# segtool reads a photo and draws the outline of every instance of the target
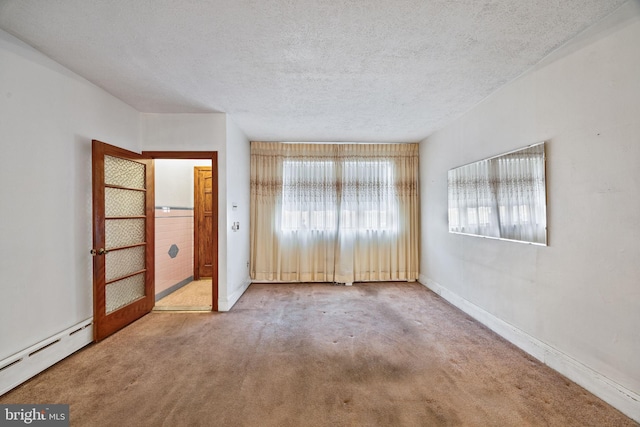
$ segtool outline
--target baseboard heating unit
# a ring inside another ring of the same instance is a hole
[[[93,341],[93,324],[92,319],[87,319],[26,349],[4,359],[0,361],[0,395],[5,393],[75,352]]]

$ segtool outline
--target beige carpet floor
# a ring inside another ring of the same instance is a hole
[[[563,426],[632,426],[637,424],[590,393],[514,347],[419,284],[360,284],[352,287],[324,285],[275,285],[253,284],[229,313],[152,313],[110,337],[79,352],[0,398],[0,403],[69,403],[72,426]]]
[[[184,286],[155,303],[154,311],[210,311],[212,306],[212,283],[211,279],[202,279],[204,280],[193,281]]]

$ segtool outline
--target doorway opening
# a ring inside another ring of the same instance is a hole
[[[155,181],[155,302],[154,311],[217,311],[217,169],[215,152],[143,152],[143,154],[154,159]],[[197,175],[193,173],[199,169],[209,170],[209,193],[206,202],[209,224],[205,231],[199,230],[194,220],[198,207],[199,197],[195,192]],[[204,276],[195,270],[194,262],[205,257],[209,262],[209,268]],[[202,250],[203,242],[207,245]]]

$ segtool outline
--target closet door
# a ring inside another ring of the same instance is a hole
[[[213,187],[212,168],[195,166],[194,169],[194,280],[211,277],[213,276],[213,241],[212,241],[214,217],[213,204]]]

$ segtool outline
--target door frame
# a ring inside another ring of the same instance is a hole
[[[211,160],[211,164],[212,178],[215,179],[215,185],[212,186],[212,211],[213,215],[212,234],[212,291],[212,311],[218,311],[218,215],[218,164],[216,151],[142,151],[142,156],[149,159],[206,159]]]

